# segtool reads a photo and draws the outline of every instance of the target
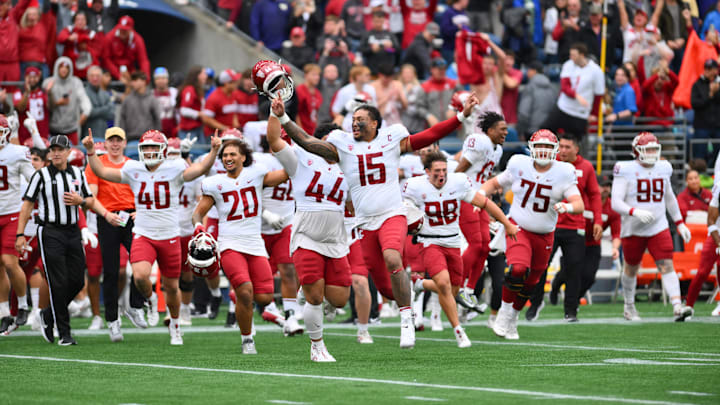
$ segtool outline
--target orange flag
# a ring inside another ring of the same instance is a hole
[[[699,38],[693,29],[689,36],[679,75],[679,84],[673,95],[673,102],[675,106],[687,109],[691,109],[691,90],[693,85],[704,71],[704,62],[708,59],[717,59],[718,55],[716,49],[710,44]]]

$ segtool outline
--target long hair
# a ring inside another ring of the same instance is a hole
[[[240,153],[245,156],[245,160],[242,167],[249,167],[253,162],[252,150],[250,148],[246,143],[235,139],[230,139],[232,140],[225,141],[221,147],[218,154],[222,160],[222,155],[226,147],[230,146],[234,146],[238,148]]]
[[[182,92],[186,86],[192,86],[195,90],[198,98],[204,98],[204,91],[203,87],[199,82],[199,76],[204,68],[196,65],[190,68],[181,86],[176,99],[176,105],[180,107],[181,103]]]

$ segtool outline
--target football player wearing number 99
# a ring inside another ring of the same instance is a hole
[[[512,190],[513,196],[509,216],[520,228],[516,239],[506,238],[506,256],[509,267],[503,287],[501,308],[498,313],[493,329],[498,336],[513,340],[519,339],[517,328],[518,313],[524,306],[538,281],[548,265],[554,241],[554,233],[559,213],[583,213],[584,206],[578,187],[574,167],[568,163],[555,160],[560,146],[557,137],[550,131],[541,129],[533,134],[528,142],[531,156],[515,155],[510,159],[504,172],[484,183],[481,188],[482,192],[490,194],[500,190]],[[560,202],[567,198],[567,203]]]
[[[401,322],[400,348],[412,348],[415,344],[415,334],[411,302],[411,289],[408,277],[403,271],[402,256],[407,229],[406,209],[403,204],[399,184],[398,167],[401,154],[424,148],[456,130],[471,113],[478,100],[474,94],[468,98],[463,112],[424,131],[411,136],[404,126],[397,124],[381,128],[382,118],[378,109],[367,105],[362,105],[353,112],[353,132],[333,131],[326,141],[316,139],[306,133],[286,115],[283,105],[274,104],[271,112],[277,116],[286,132],[301,148],[324,158],[329,162],[338,162],[349,186],[355,210],[357,227],[363,230],[362,244],[366,264],[373,275],[384,272],[391,275],[389,283],[373,276],[379,291],[385,296],[396,301],[400,308]]]
[[[215,159],[221,142],[216,136],[212,138],[212,149],[202,162],[188,166],[186,162],[178,159],[166,159],[168,143],[165,135],[156,130],[150,130],[143,134],[138,145],[139,161],[130,160],[120,169],[109,168],[104,166],[95,153],[92,133],[82,141],[87,150],[89,165],[98,177],[111,182],[129,184],[135,196],[136,215],[133,240],[130,257],[134,278],[134,283],[143,297],[131,296],[130,309],[125,313],[136,327],[145,328],[149,325],[145,320],[142,308],[144,303],[142,297],[151,301],[151,305],[155,310],[149,313],[149,322],[157,324],[157,297],[153,291],[150,276],[153,263],[157,260],[161,275],[167,303],[171,316],[169,327],[171,345],[183,345],[179,322],[180,295],[179,288],[179,279],[181,272],[180,224],[178,220],[180,191],[184,183],[196,179],[208,170]]]
[[[298,210],[295,216],[290,243],[290,252],[307,300],[303,312],[306,328],[311,341],[311,360],[318,362],[334,362],[335,358],[327,351],[323,341],[323,311],[322,306],[324,297],[332,307],[343,307],[347,303],[351,281],[350,265],[346,257],[349,253],[346,230],[344,226],[344,213],[348,187],[343,174],[338,165],[330,162],[319,156],[308,152],[297,146],[290,146],[280,138],[281,130],[277,117],[269,116],[267,137],[270,147],[293,181],[293,194]],[[281,99],[277,98],[272,101],[273,108],[282,104]]]
[[[201,220],[213,206],[217,208],[219,217],[218,230],[218,244],[221,266],[236,295],[236,318],[242,334],[242,354],[257,354],[252,334],[253,299],[260,306],[268,305],[272,300],[274,284],[265,246],[261,235],[262,191],[263,187],[274,187],[288,180],[287,173],[283,170],[270,171],[262,164],[254,163],[251,149],[245,142],[238,140],[225,141],[220,150],[220,156],[226,173],[205,178],[201,184],[202,196],[192,216],[195,227],[195,235],[206,231]]]
[[[665,160],[660,160],[661,146],[655,136],[648,132],[642,132],[634,138],[632,145],[634,160],[615,163],[612,190],[611,208],[622,216],[621,235],[624,259],[624,270],[621,278],[624,300],[624,318],[633,321],[641,320],[634,304],[637,272],[646,248],[648,249],[662,275],[662,284],[673,305],[674,321],[682,321],[693,315],[693,308],[682,305],[679,281],[673,267],[673,244],[666,215],[666,210],[675,222],[680,235],[687,244],[691,238],[691,233],[682,220],[682,215],[670,181],[673,171],[671,164]]]

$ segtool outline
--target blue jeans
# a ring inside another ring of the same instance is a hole
[[[720,143],[716,143],[711,145],[712,152],[709,152],[708,144],[703,142],[691,144],[693,154],[693,158],[705,158],[709,166],[714,165],[714,160],[708,160],[708,157],[713,157],[717,155],[717,150],[720,149]],[[720,139],[720,128],[695,128],[694,133],[690,139],[697,140]]]

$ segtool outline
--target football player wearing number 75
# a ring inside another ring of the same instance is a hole
[[[510,159],[504,172],[481,185],[481,193],[491,194],[503,189],[513,191],[513,198],[508,217],[521,228],[515,239],[506,237],[506,256],[509,270],[506,274],[502,294],[502,302],[493,330],[498,336],[513,340],[518,340],[517,321],[519,312],[524,306],[548,264],[554,243],[554,233],[559,213],[582,213],[585,209],[578,187],[574,166],[568,163],[555,160],[559,149],[559,143],[555,134],[548,130],[542,129],[534,133],[528,142],[531,156],[515,155]],[[567,203],[560,202],[567,198]]]
[[[171,345],[182,345],[183,341],[178,319],[180,306],[179,277],[181,273],[181,265],[180,228],[178,220],[180,190],[185,182],[194,180],[209,170],[217,155],[221,142],[217,136],[213,137],[211,152],[199,163],[188,166],[184,161],[167,159],[168,143],[164,134],[156,130],[151,130],[143,133],[138,145],[139,161],[130,160],[120,169],[105,167],[96,155],[92,133],[82,141],[87,151],[88,161],[93,171],[98,177],[111,182],[129,184],[135,197],[136,216],[134,230],[134,236],[130,256],[135,285],[143,296],[133,296],[127,314],[132,323],[138,328],[148,328],[142,308],[145,300],[158,300],[153,291],[150,276],[153,263],[157,260],[162,277],[162,282],[171,316],[169,327]]]
[[[641,320],[634,304],[637,273],[644,253],[647,247],[662,276],[662,284],[673,305],[674,320],[680,322],[693,315],[693,308],[682,305],[679,280],[673,268],[673,244],[666,215],[666,210],[676,224],[678,232],[686,244],[691,240],[691,233],[682,220],[682,215],[670,181],[673,171],[671,164],[665,160],[660,160],[661,146],[654,134],[647,132],[642,132],[635,137],[632,144],[632,152],[636,159],[615,163],[612,190],[611,208],[622,216],[621,236],[624,258],[624,270],[621,278],[624,300],[624,318],[630,321]]]

